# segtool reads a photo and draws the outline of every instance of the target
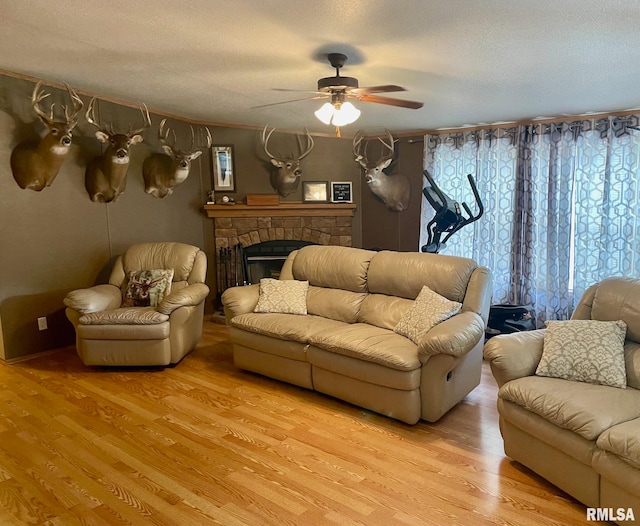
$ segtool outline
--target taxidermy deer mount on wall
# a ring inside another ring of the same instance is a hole
[[[355,157],[355,161],[359,163],[365,171],[364,176],[367,185],[376,196],[380,198],[388,209],[394,211],[402,211],[408,208],[410,197],[410,184],[408,178],[401,174],[388,175],[382,171],[391,164],[394,154],[394,140],[390,130],[385,130],[388,142],[378,135],[377,139],[383,144],[383,154],[375,161],[370,161],[367,156],[367,149],[368,141],[373,139],[365,137],[363,130],[359,130],[353,140],[353,150]]]
[[[202,150],[195,146],[195,135],[193,126],[190,126],[191,132],[191,145],[187,151],[177,150],[175,146],[176,140],[175,131],[165,126],[167,119],[163,119],[159,127],[158,136],[164,153],[154,153],[143,162],[143,175],[145,186],[145,192],[157,198],[163,198],[173,193],[174,187],[185,181],[189,174],[192,161],[196,159],[202,154]],[[205,126],[206,140],[206,146],[202,147],[209,149],[212,143],[211,132]],[[169,141],[169,135],[173,135],[173,140]]]
[[[85,171],[85,187],[92,201],[103,203],[115,201],[122,195],[126,186],[126,179],[129,163],[130,146],[141,143],[143,139],[141,132],[151,126],[151,120],[145,104],[141,110],[143,117],[143,127],[134,130],[130,130],[125,134],[115,132],[112,125],[107,128],[99,124],[94,116],[95,97],[90,102],[86,115],[86,121],[99,128],[95,135],[100,142],[107,144],[107,147],[103,154],[92,159],[88,164]]]
[[[13,177],[21,188],[39,191],[52,184],[60,169],[69,151],[72,141],[72,131],[77,124],[77,117],[83,107],[83,102],[76,93],[69,85],[65,84],[73,105],[73,112],[69,114],[67,106],[63,106],[64,112],[64,120],[55,120],[54,113],[54,104],[51,105],[49,115],[40,108],[40,103],[52,94],[40,89],[42,82],[38,82],[34,88],[31,99],[32,107],[41,121],[48,129],[48,134],[37,143],[30,141],[23,142],[17,145],[12,152],[10,161]]]
[[[272,172],[270,180],[272,186],[281,196],[285,197],[289,195],[297,189],[302,171],[300,167],[300,161],[310,153],[314,146],[313,139],[307,129],[305,136],[306,144],[303,148],[302,139],[300,135],[296,135],[298,146],[299,155],[292,154],[288,156],[276,156],[270,153],[268,146],[268,142],[275,128],[267,132],[268,126],[265,127],[261,135],[261,142],[264,150],[276,170]]]

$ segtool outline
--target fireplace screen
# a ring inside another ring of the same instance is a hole
[[[239,243],[233,247],[223,247],[219,249],[217,265],[218,290],[220,294],[229,287],[243,285],[259,283],[260,279],[265,277],[278,278],[283,264],[290,253],[304,246],[314,244],[310,242],[297,240],[272,240],[245,247]]]

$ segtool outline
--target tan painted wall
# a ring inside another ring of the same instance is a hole
[[[422,200],[423,166],[423,146],[422,137],[415,137],[413,143],[406,137],[401,137],[396,144],[398,159],[397,165],[393,173],[402,174],[408,177],[411,185],[411,196],[408,209],[401,212],[389,211],[380,199],[372,193],[368,187],[363,182],[362,195],[362,247],[369,249],[381,249],[414,252],[419,250],[420,213]]]
[[[176,241],[201,246],[208,255],[210,268],[215,264],[212,220],[206,218],[201,210],[211,186],[209,152],[195,161],[189,178],[168,197],[161,200],[145,194],[142,176],[142,161],[153,151],[157,151],[156,131],[160,118],[152,114],[154,125],[145,135],[145,142],[132,150],[126,194],[116,203],[100,204],[91,202],[84,187],[84,168],[89,157],[100,153],[100,145],[93,135],[96,130],[81,118],[74,139],[74,144],[65,164],[52,186],[39,192],[21,189],[13,179],[9,162],[11,151],[20,140],[35,135],[34,114],[30,104],[33,82],[0,75],[0,326],[5,358],[12,359],[73,343],[73,332],[63,313],[62,299],[68,291],[106,281],[113,259],[133,243],[152,241]],[[214,143],[235,145],[238,200],[247,193],[273,193],[259,146],[259,131],[236,128],[212,127]],[[303,180],[353,180],[356,203],[360,198],[359,172],[352,158],[350,141],[325,137],[316,139],[316,147],[303,162]],[[101,103],[98,107],[103,123],[113,122],[116,129],[141,126],[140,112],[134,109],[109,103]],[[358,210],[354,223],[354,245],[361,245],[361,222]],[[179,137],[188,134],[188,125],[170,120]],[[48,331],[37,331],[37,317],[48,316]],[[64,102],[61,91],[53,89],[53,101]],[[272,137],[274,147],[293,136]],[[288,199],[301,200],[301,190]]]

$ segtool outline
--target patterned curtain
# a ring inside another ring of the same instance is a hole
[[[494,275],[493,303],[532,304],[536,310],[539,324],[548,319],[568,319],[584,290],[591,284],[613,275],[640,277],[640,131],[634,129],[638,124],[638,115],[489,129],[425,136],[425,165],[444,192],[457,201],[473,204],[473,197],[465,176],[470,172],[475,178],[485,206],[485,215],[479,221],[455,234],[440,253],[470,257],[491,269]],[[426,226],[434,212],[423,197],[422,231],[421,246],[427,242]]]

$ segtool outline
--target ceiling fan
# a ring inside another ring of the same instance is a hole
[[[308,92],[316,95],[312,96],[257,106],[259,108],[289,103],[304,100],[310,100],[330,98],[330,102],[328,102],[314,114],[325,124],[332,124],[339,127],[353,122],[359,117],[360,113],[347,99],[354,99],[365,102],[369,102],[412,109],[418,109],[423,107],[423,103],[419,102],[392,98],[376,95],[380,93],[407,91],[403,87],[395,85],[385,85],[369,87],[359,87],[358,78],[340,76],[340,70],[347,60],[347,56],[341,53],[329,53],[327,57],[332,67],[336,69],[336,75],[319,79],[317,83],[317,90]],[[275,91],[301,91],[289,89],[276,88]]]

